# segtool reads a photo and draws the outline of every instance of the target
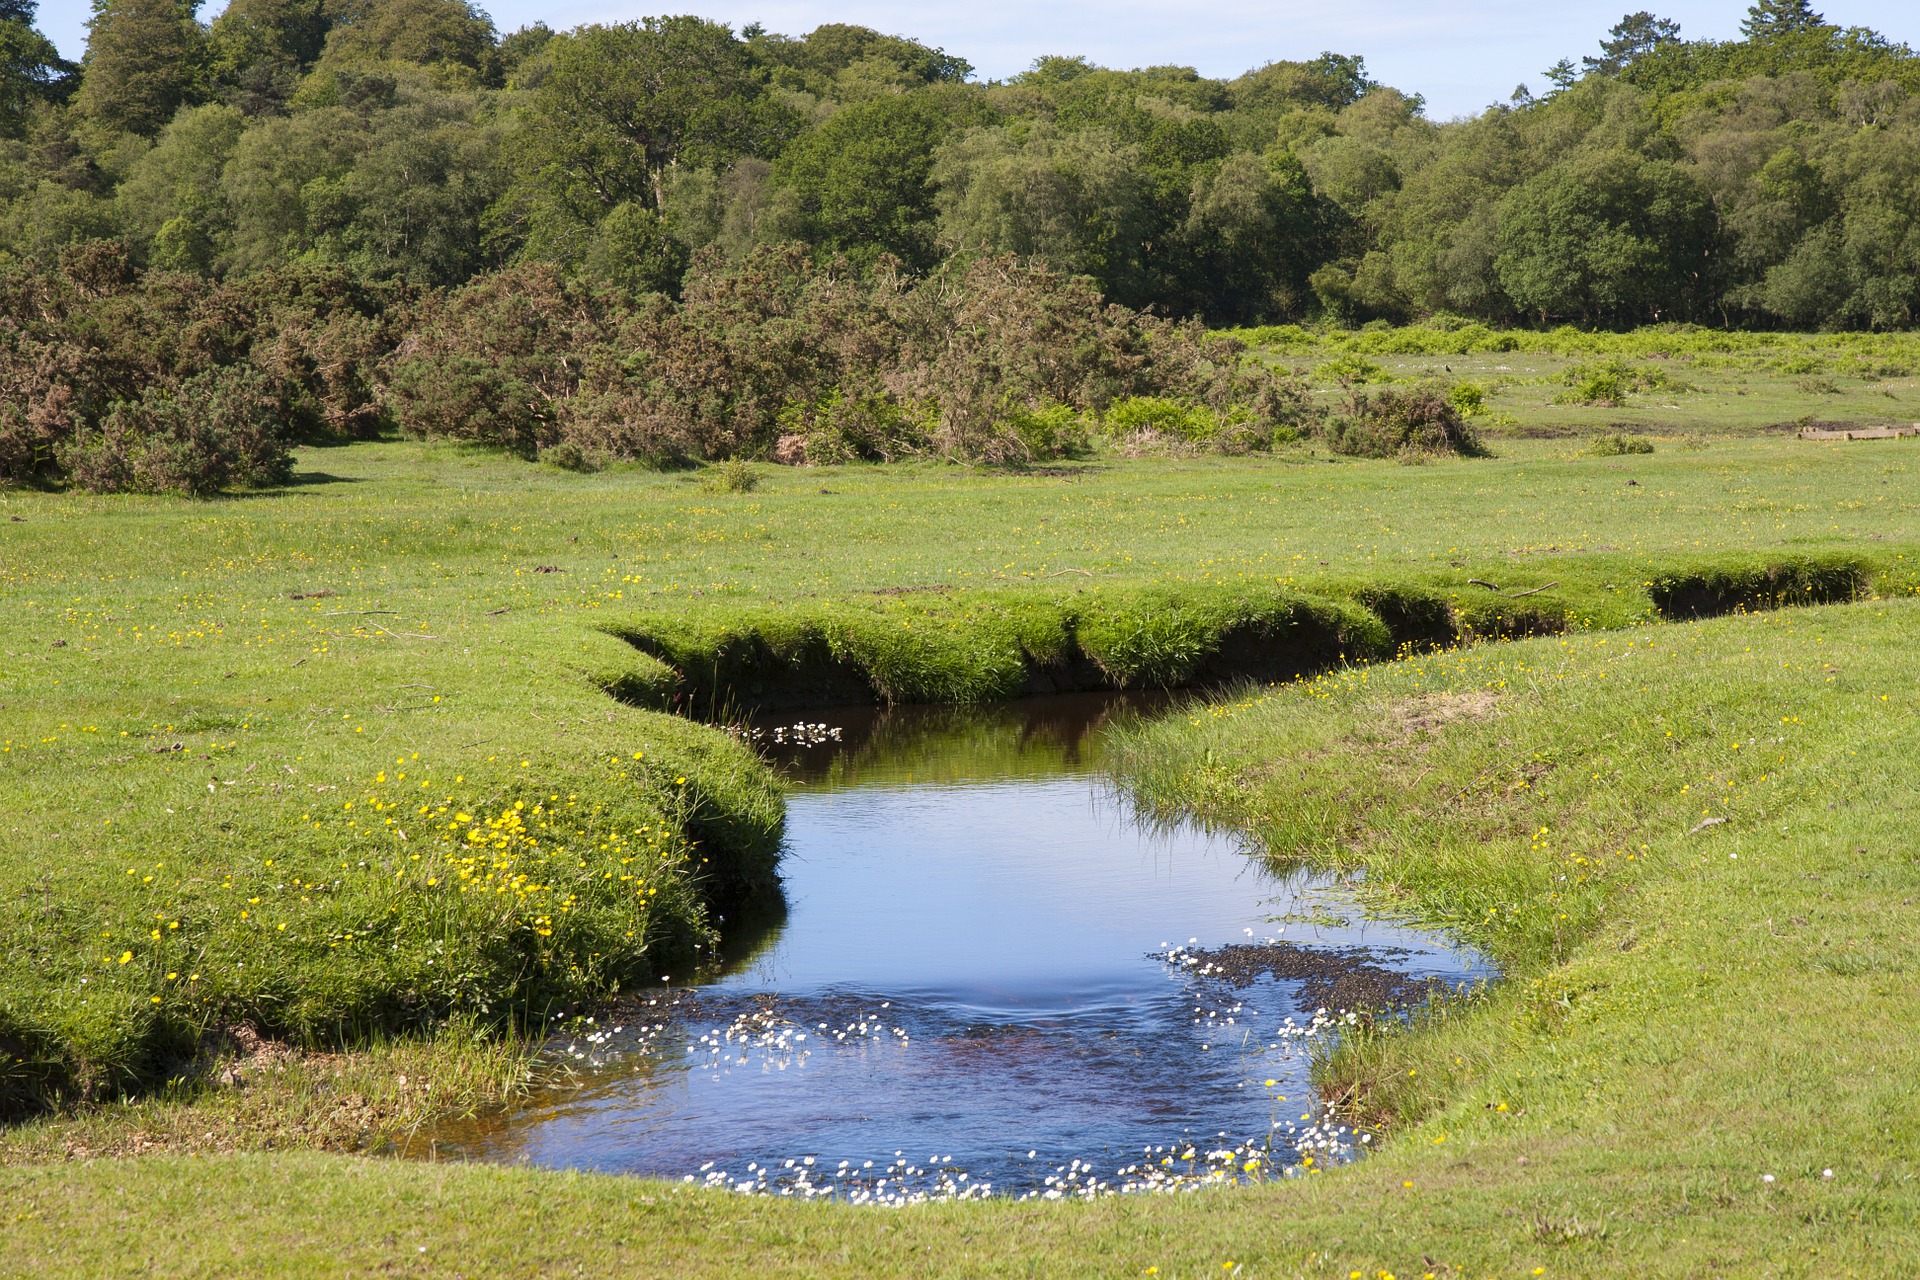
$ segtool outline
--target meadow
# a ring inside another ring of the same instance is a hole
[[[1021,472],[935,464],[755,469],[749,492],[706,483],[711,473],[565,472],[448,444],[379,442],[301,451],[293,485],[214,501],[0,492],[5,806],[0,1096],[16,1119],[0,1134],[1,1270],[317,1273],[376,1266],[434,1274],[751,1265],[758,1271],[1361,1273],[1882,1272],[1913,1220],[1910,966],[1913,857],[1901,840],[1916,691],[1906,664],[1920,578],[1911,441],[1805,442],[1784,431],[1802,373],[1756,367],[1689,370],[1689,405],[1642,455],[1591,456],[1588,436],[1621,412],[1547,403],[1566,366],[1603,356],[1568,350],[1487,397],[1491,458],[1406,465],[1329,457],[1306,442],[1253,458],[1096,456]],[[695,963],[774,867],[779,785],[744,747],[662,708],[706,694],[685,673],[749,636],[776,673],[817,645],[880,691],[927,697],[1015,693],[1020,659],[1067,635],[1118,684],[1197,681],[1228,632],[1285,616],[1339,643],[1303,654],[1301,682],[1242,691],[1130,737],[1122,778],[1146,805],[1196,810],[1256,833],[1278,857],[1366,869],[1376,905],[1479,942],[1511,976],[1487,998],[1438,1008],[1411,1034],[1356,1035],[1323,1069],[1329,1098],[1394,1138],[1355,1169],[1174,1202],[940,1207],[882,1216],[688,1193],[617,1179],[349,1158],[438,1113],[490,1105],[525,1081],[527,1032]],[[1407,602],[1439,607],[1446,648],[1400,658]],[[1265,333],[1276,359],[1451,362],[1466,356],[1287,350]],[[1912,391],[1880,373],[1841,396],[1861,416]],[[1864,602],[1673,624],[1689,614],[1858,596]]]
[[[1609,432],[1688,445],[1723,435],[1791,434],[1805,426],[1911,425],[1920,414],[1920,342],[1906,333],[1799,334],[1726,331],[1677,326],[1601,334],[1567,327],[1543,331],[1495,329],[1479,324],[1429,322],[1423,325],[1313,331],[1296,325],[1266,326],[1232,331],[1265,359],[1309,375],[1318,399],[1336,402],[1348,386],[1431,379],[1469,390],[1476,423],[1497,434],[1574,441]]]

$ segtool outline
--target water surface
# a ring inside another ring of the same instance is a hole
[[[789,779],[783,921],[730,940],[726,962],[675,987],[648,993],[554,1047],[578,1075],[507,1118],[448,1128],[433,1138],[439,1154],[681,1178],[776,1193],[886,1200],[986,1193],[1053,1196],[1246,1176],[1250,1158],[1258,1176],[1351,1154],[1351,1135],[1318,1122],[1307,1077],[1308,1029],[1329,1019],[1298,980],[1209,972],[1224,949],[1279,939],[1455,984],[1484,977],[1485,965],[1429,934],[1363,918],[1340,882],[1277,874],[1235,837],[1188,825],[1145,822],[1111,791],[1100,770],[1100,729],[1142,705],[1113,696],[1077,695],[979,709],[859,708],[757,727],[757,742]]]

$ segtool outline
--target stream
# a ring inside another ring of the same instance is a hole
[[[1322,1116],[1309,1080],[1312,1047],[1335,1033],[1346,1009],[1418,1003],[1431,982],[1453,987],[1491,978],[1486,962],[1430,933],[1365,917],[1339,878],[1278,873],[1233,835],[1142,819],[1112,789],[1099,756],[1102,726],[1166,703],[1114,695],[1070,695],[979,708],[852,708],[755,726],[749,735],[789,781],[782,918],[735,932],[718,964],[634,996],[549,1046],[563,1077],[510,1113],[449,1124],[409,1145],[434,1156],[649,1175],[755,1193],[889,1203],[995,1195],[1049,1198],[1166,1190],[1298,1173],[1353,1158],[1367,1141]]]

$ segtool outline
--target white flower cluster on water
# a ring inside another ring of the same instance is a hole
[[[842,741],[843,728],[822,723],[801,721],[794,724],[767,727],[755,726],[728,726],[728,732],[743,742],[775,745],[816,746]]]
[[[1303,1128],[1277,1121],[1270,1136],[1235,1143],[1218,1133],[1214,1145],[1187,1142],[1144,1147],[1141,1159],[1103,1175],[1092,1161],[1075,1158],[1043,1174],[1038,1183],[1012,1196],[1016,1200],[1092,1199],[1115,1195],[1171,1194],[1280,1177],[1299,1177],[1354,1158],[1354,1131],[1326,1117]],[[747,1195],[769,1195],[891,1207],[933,1202],[984,1198],[993,1194],[992,1182],[972,1180],[966,1170],[954,1170],[952,1155],[936,1155],[917,1165],[896,1150],[894,1160],[876,1168],[874,1161],[840,1161],[831,1167],[812,1156],[790,1157],[778,1163],[750,1161],[739,1175],[710,1161],[682,1182]]]

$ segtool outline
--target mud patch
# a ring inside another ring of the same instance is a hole
[[[1484,719],[1495,711],[1500,701],[1499,695],[1490,690],[1475,690],[1462,693],[1435,693],[1394,701],[1388,707],[1388,722],[1395,740],[1403,743],[1431,733],[1456,721]]]

